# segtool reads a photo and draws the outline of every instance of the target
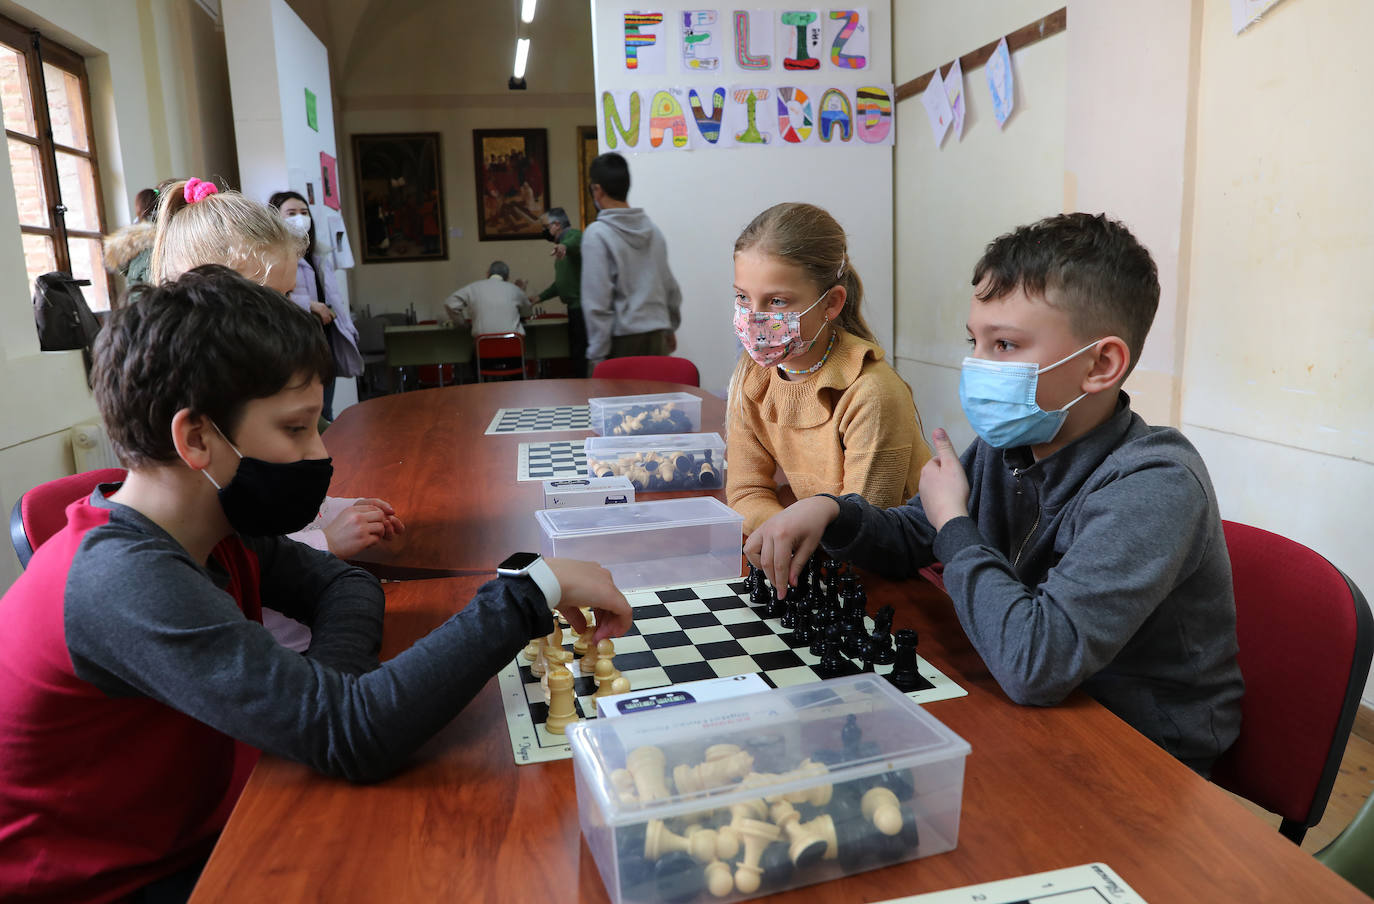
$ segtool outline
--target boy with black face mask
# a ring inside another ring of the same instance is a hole
[[[331,555],[278,536],[309,522],[325,493],[332,470],[316,426],[331,365],[329,348],[314,318],[277,293],[219,266],[205,266],[157,288],[141,287],[111,318],[96,346],[93,375],[98,408],[129,477],[68,507],[66,527],[39,546],[27,570],[0,601],[0,846],[0,899],[111,900],[195,872],[211,849],[261,749],[352,780],[381,780],[450,720],[525,643],[552,631],[552,607],[583,627],[578,605],[598,608],[599,635],[624,633],[630,609],[603,569],[589,563],[545,559],[545,571],[489,581],[460,613],[383,666],[378,663],[384,598],[377,580]],[[264,604],[312,626],[312,643],[304,656],[280,646],[259,622]]]

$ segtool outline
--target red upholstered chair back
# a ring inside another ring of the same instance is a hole
[[[518,332],[491,334],[480,334],[474,337],[475,349],[479,380],[486,376],[525,376],[523,338]],[[489,363],[496,359],[519,359],[519,366],[496,366]]]
[[[595,366],[593,373],[594,378],[658,380],[699,387],[699,374],[695,365],[688,359],[672,356],[631,356],[604,360]]]
[[[119,482],[125,479],[127,472],[120,468],[108,468],[85,472],[57,479],[38,486],[22,495],[13,508],[10,521],[12,543],[21,565],[26,568],[34,550],[66,525],[65,510],[71,503],[90,495],[99,484]]]
[[[1218,784],[1283,817],[1282,833],[1296,842],[1321,819],[1344,752],[1369,669],[1374,641],[1374,619],[1361,592],[1333,564],[1303,545],[1264,530],[1228,521],[1223,524],[1232,566],[1237,611],[1238,657],[1245,684],[1240,735],[1234,745],[1217,761],[1211,778]]]

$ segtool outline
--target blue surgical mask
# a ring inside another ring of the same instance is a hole
[[[969,357],[964,358],[961,369],[960,398],[965,415],[976,433],[991,446],[1003,449],[1026,445],[1037,445],[1051,442],[1062,427],[1069,409],[1087,394],[1082,394],[1062,408],[1051,411],[1041,409],[1036,400],[1038,376],[1059,366],[1095,346],[1099,339],[1043,369],[1033,362],[996,361]]]

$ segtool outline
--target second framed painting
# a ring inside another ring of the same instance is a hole
[[[550,206],[547,133],[545,129],[497,130],[474,130],[473,131],[474,165],[478,203],[479,241],[541,239],[542,228],[540,219]]]

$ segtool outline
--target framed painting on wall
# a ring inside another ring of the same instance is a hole
[[[598,154],[598,131],[596,126],[579,126],[577,130],[578,136],[578,183],[580,187],[579,207],[581,219],[581,228],[585,228],[588,224],[596,219],[598,212],[591,200],[588,173],[590,163]]]
[[[502,240],[541,239],[542,228],[540,218],[550,205],[547,133],[545,129],[499,130],[474,130],[473,137],[479,240],[484,241]]]
[[[361,218],[361,263],[437,260],[447,259],[447,249],[439,133],[380,133],[352,135],[358,202]]]

